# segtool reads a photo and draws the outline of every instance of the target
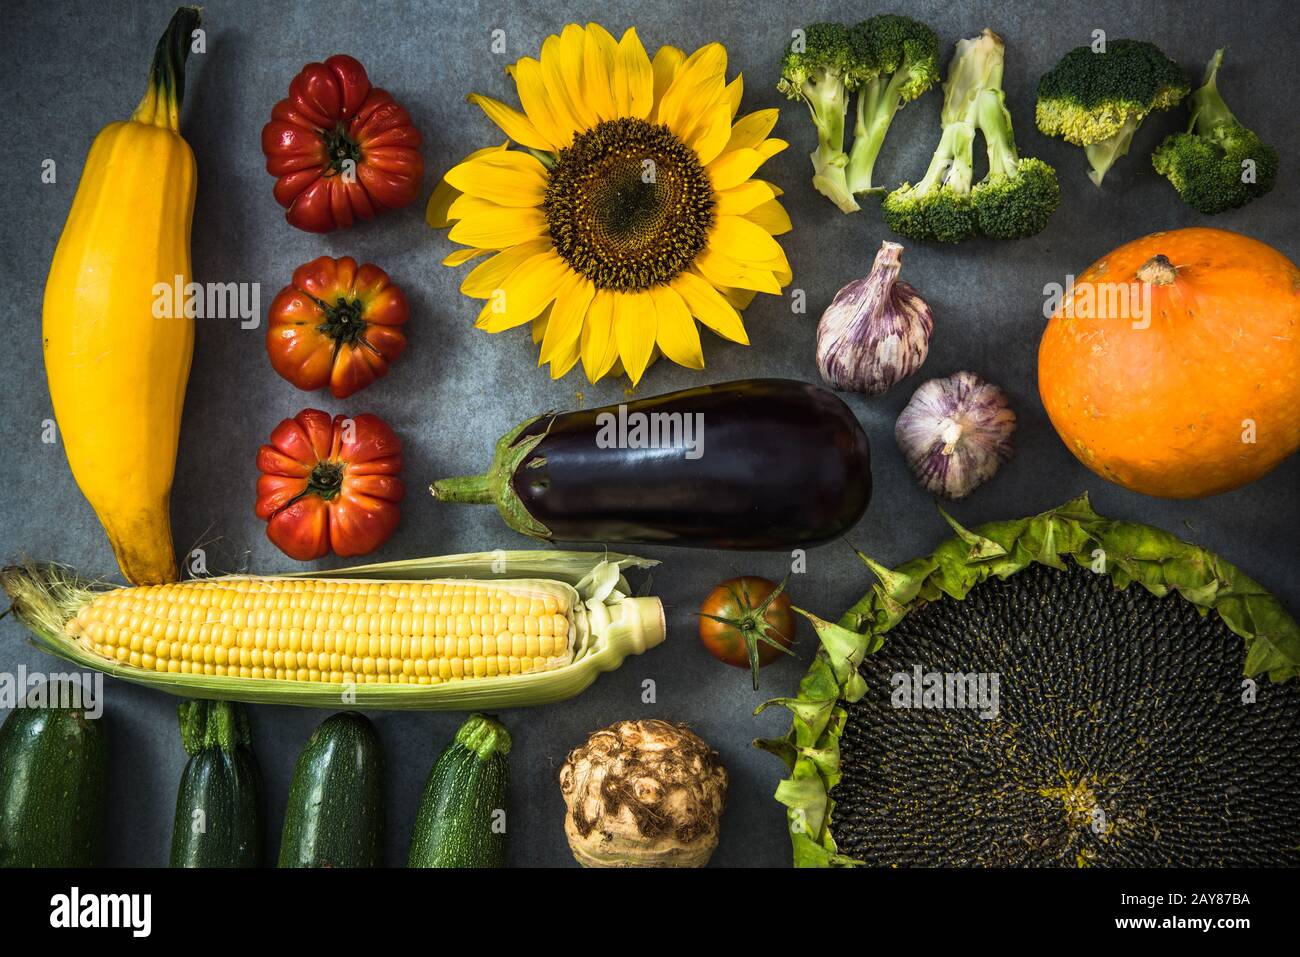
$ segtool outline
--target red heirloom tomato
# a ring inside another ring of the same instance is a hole
[[[292,282],[278,293],[270,307],[266,343],[272,366],[283,377],[302,390],[312,391],[329,386],[334,397],[346,398],[387,373],[389,364],[403,352],[407,342],[401,327],[409,320],[409,308],[405,295],[381,268],[368,263],[359,267],[350,256],[339,259],[322,256],[295,269]]]
[[[367,220],[384,211],[408,205],[416,199],[424,169],[419,150],[421,138],[406,110],[386,91],[372,87],[363,65],[348,55],[334,55],[322,63],[310,63],[291,81],[288,97],[278,102],[262,132],[262,147],[268,172],[277,177],[274,196],[285,209],[287,222],[309,232],[326,232],[351,226],[358,219]]]
[[[404,487],[398,476],[402,463],[401,439],[376,415],[336,416],[332,422],[328,413],[310,408],[281,422],[258,452],[257,464],[260,473],[256,514],[268,522],[267,535],[287,556],[303,561],[322,557],[332,551],[342,557],[367,554],[382,546],[396,529]]]

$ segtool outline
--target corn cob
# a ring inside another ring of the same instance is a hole
[[[444,708],[511,707],[555,701],[580,692],[600,673],[664,640],[664,618],[658,598],[628,598],[622,566],[653,564],[621,556],[521,552],[448,557],[297,576],[233,576],[142,587],[105,589],[79,582],[54,566],[8,568],[0,576],[18,614],[49,652],[118,677],[194,697],[321,706],[343,703],[380,708]],[[556,578],[469,580],[431,576],[481,573],[488,563],[542,576],[554,566]]]
[[[92,598],[66,626],[67,634],[102,656],[139,668],[164,672],[343,683],[382,682],[434,684],[455,679],[532,673],[563,667],[573,662],[577,629],[568,585],[531,581],[528,585],[442,581],[408,582],[301,579],[295,581],[241,577],[113,590]]]

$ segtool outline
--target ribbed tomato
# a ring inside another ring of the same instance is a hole
[[[409,319],[409,308],[405,295],[381,268],[367,263],[359,267],[354,259],[322,256],[295,269],[292,282],[277,294],[269,310],[266,344],[273,369],[300,389],[311,391],[329,386],[334,397],[346,398],[387,373],[389,365],[404,351],[407,342],[402,327]]]
[[[340,54],[329,57],[324,63],[308,63],[290,84],[288,97],[278,102],[261,133],[267,171],[277,177],[274,193],[291,224],[306,231],[325,232],[352,226],[357,219],[367,220],[384,211],[408,205],[417,198],[424,166],[419,151],[421,137],[406,110],[385,90],[372,87],[364,67],[352,57]]]
[[[257,465],[260,472],[256,515],[268,522],[267,537],[291,558],[304,561],[322,557],[331,552],[343,557],[367,554],[382,546],[397,528],[404,488],[399,476],[402,464],[402,441],[382,419],[371,414],[331,417],[324,411],[309,409],[281,422],[258,452]]]

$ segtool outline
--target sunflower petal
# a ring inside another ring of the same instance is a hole
[[[448,212],[451,206],[462,193],[447,182],[444,176],[437,184],[427,204],[425,217],[428,224],[435,228],[445,228],[449,226]],[[507,148],[509,140],[499,146],[480,149],[469,154],[462,162],[468,162]]]
[[[734,215],[743,215],[773,199],[774,195],[769,185],[759,180],[748,180],[738,186],[715,194],[714,213],[719,216]]]
[[[750,305],[757,294],[756,290],[740,289],[729,287],[718,287],[718,291],[726,298],[728,302],[738,310],[744,310]]]
[[[576,338],[567,351],[552,358],[550,362],[550,376],[552,380],[558,380],[567,374],[579,360],[581,351],[579,342]]]
[[[559,37],[550,36],[543,44],[540,59],[543,75],[548,88],[554,95],[561,96],[569,112],[577,123],[579,129],[588,129],[596,124],[597,119],[586,103],[583,95],[582,72],[585,31],[579,24],[567,24]]]
[[[573,138],[574,128],[572,119],[558,103],[554,103],[549,95],[539,62],[531,57],[523,57],[514,64],[513,73],[520,101],[525,113],[539,133],[553,144],[552,151],[567,146]]]
[[[514,208],[495,206],[491,209],[477,209],[469,213],[452,227],[448,234],[451,240],[460,244],[490,249],[503,249],[538,238],[546,232],[548,225],[545,213],[539,208]],[[478,198],[462,196],[452,207],[453,211],[462,206],[466,200]]]
[[[743,213],[745,219],[757,224],[770,234],[776,236],[791,231],[792,225],[788,214],[782,205],[775,197]]]
[[[730,138],[723,152],[743,148],[755,148],[761,144],[774,127],[779,115],[779,109],[772,108],[752,112],[736,121],[732,129]]]
[[[547,327],[554,302],[538,316],[531,323],[531,335],[534,345],[539,344],[544,338]]]
[[[696,370],[704,369],[704,359],[698,330],[689,308],[679,294],[667,286],[659,285],[649,289],[657,316],[656,343],[664,355],[673,362],[684,367]]]
[[[551,249],[535,256],[519,265],[504,282],[500,290],[494,292],[480,312],[475,326],[491,333],[497,333],[532,321],[555,300],[559,287],[570,270],[568,264]]]
[[[707,169],[715,191],[721,191],[738,185],[751,177],[754,172],[766,161],[787,147],[788,143],[778,139],[767,139],[758,148],[743,148],[725,152],[708,164]]]
[[[588,106],[599,120],[610,120],[618,117],[611,84],[616,47],[612,37],[605,29],[597,24],[589,23],[585,33],[582,75],[584,98]]]
[[[711,43],[699,49],[684,61],[659,104],[656,121],[667,126],[680,138],[689,137],[700,116],[708,112],[725,89],[726,50],[721,44]]]
[[[731,132],[731,117],[729,105],[723,103],[717,103],[708,115],[704,116],[687,142],[695,151],[701,164],[706,165],[720,154],[728,142]]]
[[[478,105],[492,122],[496,124],[512,140],[524,146],[553,152],[557,148],[534,124],[527,116],[507,105],[490,97],[478,94],[470,94],[467,98],[468,102]]]
[[[693,315],[705,325],[724,338],[747,345],[749,341],[740,316],[736,309],[700,274],[690,271],[679,274],[670,284],[671,288],[680,295]]]
[[[709,248],[714,249],[740,262],[761,261],[782,256],[782,249],[770,233],[752,221],[740,216],[718,215],[709,237]]]
[[[582,327],[595,292],[595,286],[589,279],[577,272],[572,272],[558,292],[551,311],[551,316],[541,343],[539,363],[551,363],[572,353],[576,356]]]
[[[487,213],[502,209],[500,205],[486,199],[467,195],[458,191],[456,197],[449,207],[446,215],[449,221],[454,222],[481,213]]]
[[[633,386],[637,384],[648,365],[656,341],[657,315],[653,300],[647,292],[620,293],[614,300],[613,324],[620,358]]]
[[[589,381],[595,383],[609,372],[618,358],[618,351],[613,329],[613,307],[616,294],[605,290],[597,290],[591,304],[581,332],[581,360]]]
[[[730,108],[730,115],[733,119],[738,112],[742,99],[744,86],[743,73],[739,73],[726,87]]]
[[[449,267],[456,267],[492,251],[475,248],[462,248],[454,251],[447,256],[442,261],[442,265]]]
[[[546,63],[548,59],[555,60],[558,55],[560,38],[551,34],[543,43],[538,56],[536,75],[544,90],[551,115],[564,138],[563,147],[568,145],[577,131],[586,128],[587,124],[581,119],[568,94],[567,86],[554,70],[547,70]]]
[[[546,236],[505,249],[471,270],[463,279],[460,288],[461,293],[472,298],[483,299],[489,298],[497,289],[503,288],[505,281],[519,265],[551,248],[551,240]]]
[[[782,289],[769,268],[739,262],[711,247],[704,250],[695,257],[694,266],[712,285],[749,289],[779,295]]]
[[[492,151],[485,156],[462,162],[447,172],[445,180],[464,194],[486,199],[501,205],[513,207],[541,206],[547,182],[545,169],[539,160],[533,156],[516,150]]]
[[[653,104],[654,83],[653,72],[650,61],[634,28],[629,28],[624,34],[617,46],[613,85],[614,100],[620,116],[629,116],[643,119],[648,115]]]
[[[658,122],[658,111],[659,105],[685,59],[685,52],[675,47],[665,45],[657,51],[652,61],[654,105],[649,116],[652,121]]]

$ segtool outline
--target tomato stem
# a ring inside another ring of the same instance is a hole
[[[327,157],[329,161],[329,171],[333,174],[341,174],[348,168],[347,163],[351,163],[351,172],[355,175],[357,165],[360,161],[361,153],[358,144],[349,135],[344,125],[341,121],[333,129],[321,131]]]
[[[794,653],[787,646],[790,636],[783,635],[766,617],[767,611],[775,600],[782,594],[788,581],[788,575],[758,606],[751,606],[747,588],[738,593],[732,586],[731,594],[738,607],[746,609],[742,614],[729,618],[701,612],[700,616],[734,628],[740,635],[745,644],[753,680],[754,691],[759,689],[759,672],[761,667],[758,646],[760,642],[775,648],[784,654],[794,657]]]
[[[306,488],[301,495],[316,495],[327,501],[336,497],[340,492],[343,479],[344,469],[341,463],[332,461],[320,462],[313,468]]]
[[[368,323],[364,317],[365,307],[358,299],[348,299],[343,296],[338,296],[333,304],[311,297],[325,315],[325,321],[318,326],[320,333],[336,341],[336,350],[340,346],[353,344],[362,339]]]

